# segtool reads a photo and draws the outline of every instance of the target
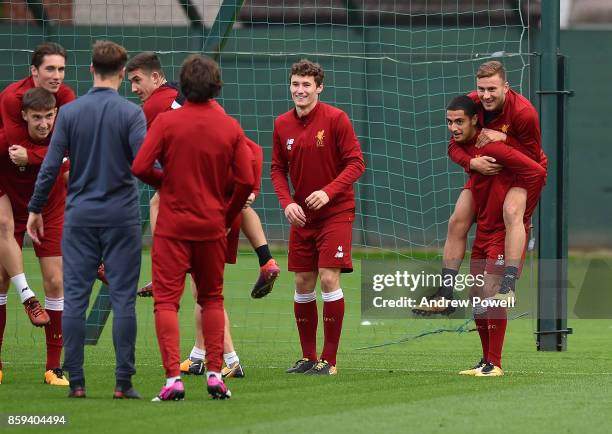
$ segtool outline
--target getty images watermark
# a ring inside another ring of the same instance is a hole
[[[452,287],[454,279],[454,291],[462,291],[474,287],[485,287],[485,274],[464,274],[458,273],[454,278],[450,276],[444,276],[440,273],[429,273],[422,270],[416,274],[407,270],[395,270],[394,273],[386,274],[382,273],[372,275],[371,286],[372,291],[379,294],[372,297],[372,307],[381,308],[401,309],[408,308],[412,309],[423,308],[443,308],[452,307],[457,308],[480,307],[484,308],[493,307],[501,307],[510,308],[514,307],[514,299],[507,300],[475,295],[467,299],[438,299],[427,296],[415,296],[414,294],[420,288],[438,288],[443,285]],[[398,289],[411,292],[410,296],[393,294],[389,297],[382,291],[389,291],[389,289]]]
[[[492,276],[485,276],[484,267],[480,273],[459,272],[455,277],[441,275],[439,262],[363,260],[362,265],[361,296],[362,320],[383,319],[395,319],[419,317],[414,311],[431,309],[438,310],[453,307],[453,318],[471,318],[473,308],[487,308],[492,307],[515,308],[515,299],[496,298],[485,290],[492,280]],[[443,286],[454,286],[453,298],[434,298],[430,296]]]
[[[504,267],[495,268],[496,263],[477,263],[467,260],[455,279],[452,300],[445,299],[439,300],[430,298],[445,282],[441,272],[440,261],[374,259],[361,261],[361,312],[363,320],[424,318],[413,311],[428,308],[455,308],[451,318],[472,318],[475,305],[483,308],[496,307],[514,309],[514,315],[526,315],[547,319],[546,306],[555,306],[562,294],[566,293],[567,318],[596,319],[612,319],[612,292],[609,287],[612,280],[612,258],[593,257],[568,260],[541,260],[525,264],[517,284],[516,297],[509,299],[496,296],[495,282],[500,282]],[[547,269],[558,269],[560,265],[567,270],[567,276],[562,280],[547,281],[542,279]],[[487,269],[486,273],[472,271]]]

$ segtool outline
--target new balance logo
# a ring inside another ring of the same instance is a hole
[[[289,152],[292,148],[292,144],[294,143],[294,139],[293,138],[289,138],[291,139],[288,139],[286,145],[288,151],[289,149]]]
[[[333,256],[336,258],[343,258],[344,255],[343,248],[342,246],[338,246],[336,254]]]

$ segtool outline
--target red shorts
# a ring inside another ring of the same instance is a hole
[[[238,250],[239,238],[241,228],[242,216],[241,212],[236,218],[232,224],[230,231],[227,235],[227,247],[225,259],[225,263],[230,264],[235,264],[237,260],[237,254]]]
[[[290,229],[288,259],[288,270],[294,272],[304,272],[317,271],[321,268],[340,268],[342,273],[352,272],[351,248],[352,244],[352,229],[354,218],[354,212],[345,212],[333,216],[322,222],[302,228],[292,225]]]
[[[474,276],[485,272],[489,274],[500,275],[504,274],[505,264],[505,230],[501,230],[490,233],[477,232],[472,247],[470,266],[470,274]],[[525,259],[526,249],[526,245],[518,268],[518,278],[520,276]]]
[[[41,240],[41,244],[40,245],[33,243],[35,253],[38,258],[47,257],[62,257],[61,244],[63,226],[54,226],[56,225],[48,227],[44,225],[44,236]],[[25,225],[18,225],[16,223],[14,235],[18,244],[22,249],[26,229]]]
[[[540,186],[536,185],[529,186],[529,188],[527,188],[519,182],[515,182],[509,187],[516,187],[525,188],[527,192],[526,206],[524,214],[524,220],[525,224],[530,224],[532,216],[538,204],[544,184]],[[466,182],[463,187],[463,189],[468,189],[468,190],[472,188],[472,178],[469,176]],[[505,194],[504,197],[505,200]]]

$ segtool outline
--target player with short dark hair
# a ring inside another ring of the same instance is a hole
[[[294,312],[302,350],[302,357],[286,372],[319,375],[336,375],[336,359],[344,314],[344,297],[340,282],[340,273],[352,271],[351,248],[355,205],[353,185],[366,170],[359,143],[348,116],[341,110],[320,101],[319,96],[323,90],[324,71],[319,64],[303,59],[292,66],[289,79],[291,97],[296,107],[276,118],[274,125],[271,175],[274,188],[291,228],[289,239],[288,270],[295,272]],[[316,350],[318,316],[315,290],[318,277],[320,279],[323,301],[324,345],[320,358]],[[293,196],[289,187],[288,176],[293,187]]]
[[[184,107],[162,113],[157,116],[133,165],[133,173],[145,182],[158,189],[160,196],[159,217],[153,240],[152,260],[153,264],[153,289],[156,329],[167,381],[154,401],[181,400],[186,393],[180,377],[179,327],[177,314],[187,272],[192,274],[198,293],[197,302],[202,308],[202,328],[207,350],[207,390],[214,399],[227,399],[232,395],[222,380],[224,321],[223,292],[223,271],[226,253],[226,232],[240,212],[253,186],[251,162],[243,131],[236,121],[217,108],[213,100],[219,91],[222,82],[218,65],[210,59],[200,55],[192,55],[185,60],[181,69],[181,88],[187,99]],[[228,205],[225,199],[226,178],[231,168],[234,178],[234,193]],[[155,167],[156,160],[160,163],[164,170]],[[193,200],[198,197],[206,200]]]
[[[62,245],[64,272],[65,306],[63,318],[64,368],[69,374],[71,398],[85,398],[84,356],[86,313],[98,264],[104,256],[113,315],[113,339],[116,357],[116,384],[113,397],[117,399],[137,399],[142,398],[132,385],[132,377],[135,373],[135,353],[136,325],[135,301],[141,262],[141,230],[137,181],[131,173],[131,164],[143,140],[146,130],[146,121],[140,108],[119,95],[117,91],[122,82],[127,55],[125,48],[111,41],[96,41],[92,51],[93,87],[84,95],[60,110],[48,152],[40,170],[29,206],[28,233],[35,243],[39,244],[44,231],[42,211],[65,154],[70,158],[71,166],[65,212]]]
[[[546,170],[547,158],[542,149],[538,113],[530,102],[523,96],[511,89],[506,79],[506,73],[502,62],[490,61],[480,65],[476,73],[476,90],[468,95],[477,104],[479,124],[484,127],[479,134],[476,147],[480,148],[493,141],[501,141],[519,150],[537,162]],[[499,297],[514,298],[515,282],[518,276],[518,268],[526,243],[527,236],[524,230],[524,225],[529,223],[539,198],[540,192],[538,188],[532,186],[530,190],[518,182],[509,189],[504,202],[503,213],[506,226],[505,252],[502,257],[505,264],[504,277]],[[442,275],[449,278],[444,279],[445,284],[431,297],[453,299],[453,282],[465,254],[468,231],[475,220],[470,182],[469,178],[458,199],[448,224],[448,236],[444,247]],[[448,151],[450,158],[470,173],[476,172],[490,176],[501,172],[502,166],[493,157],[484,152],[471,156],[451,139]],[[426,313],[451,314],[455,309],[434,308],[422,310]]]
[[[29,89],[41,87],[55,95],[57,108],[75,99],[75,93],[64,83],[66,51],[60,44],[47,42],[37,46],[32,54],[30,69],[31,75],[6,87],[0,94],[0,128],[3,132],[8,149],[4,150],[13,163],[29,171],[30,167],[40,166],[47,152],[47,146],[42,146],[30,138],[27,124],[22,117],[22,99]],[[10,202],[0,187],[0,264],[5,270],[18,293],[32,323],[38,327],[49,323],[50,319],[30,288],[24,273],[21,251],[13,235],[15,230]],[[6,307],[0,302],[0,324]],[[4,277],[0,277],[1,284]]]
[[[43,211],[48,224],[46,233],[42,243],[33,246],[39,261],[42,274],[46,310],[50,320],[45,326],[47,356],[44,380],[46,384],[62,386],[67,386],[68,382],[61,368],[63,291],[62,276],[61,239],[66,189],[63,176],[59,175],[50,195],[49,203]],[[14,230],[13,241],[20,250],[24,237],[28,215],[27,205],[32,194],[40,165],[17,165],[9,157],[9,146],[2,130],[0,130],[0,185],[11,205]],[[55,96],[41,86],[29,89],[22,97],[22,116],[27,124],[30,141],[38,146],[47,146],[57,112]],[[0,347],[2,342],[6,319],[5,310],[8,282],[6,271],[0,267],[0,273],[3,277],[0,281],[0,306],[4,307],[0,313]],[[2,380],[2,367],[0,361],[0,383]]]
[[[452,140],[469,155],[474,156],[483,152],[495,159],[504,169],[494,176],[470,173],[470,185],[476,219],[476,235],[472,248],[470,270],[471,276],[484,275],[484,286],[480,288],[474,287],[471,292],[472,301],[475,297],[491,299],[495,298],[501,289],[504,271],[504,264],[500,262],[505,250],[506,227],[503,216],[504,201],[509,190],[518,183],[530,191],[541,191],[546,177],[546,171],[538,162],[516,149],[500,141],[490,142],[480,148],[476,146],[481,131],[478,125],[478,108],[469,96],[460,96],[455,98],[448,104],[446,115],[448,128],[452,135]],[[474,304],[473,309],[474,317],[482,345],[483,355],[481,359],[473,368],[459,372],[463,375],[498,376],[504,375],[501,365],[501,358],[507,320],[507,308],[513,303],[500,304],[496,306],[485,307],[480,304]],[[524,259],[524,250],[518,265],[517,279]],[[528,231],[528,224],[525,224],[523,230]]]

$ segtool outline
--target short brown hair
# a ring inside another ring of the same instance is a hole
[[[126,49],[120,45],[110,41],[99,40],[93,45],[92,64],[95,73],[103,77],[110,75],[117,75],[124,67],[127,61],[128,57]]]
[[[46,111],[54,109],[56,106],[56,98],[51,92],[41,87],[36,87],[28,90],[24,95],[22,101],[22,109],[24,112],[29,110],[38,111]]]
[[[498,74],[505,83],[506,80],[506,72],[504,67],[502,63],[498,61],[489,61],[480,65],[476,73],[476,78],[485,78],[494,76]]]
[[[164,75],[161,62],[158,55],[153,52],[142,52],[132,57],[128,62],[126,66],[126,73],[132,72],[139,69],[147,73],[158,72],[161,76],[165,76]]]
[[[323,83],[324,77],[324,72],[322,67],[317,63],[311,61],[307,59],[303,59],[298,62],[293,64],[291,70],[289,79],[291,80],[291,76],[296,75],[304,77],[310,76],[314,77],[315,82],[318,87]]]
[[[180,85],[181,91],[187,100],[191,102],[205,102],[215,97],[219,94],[223,84],[218,64],[212,59],[199,54],[193,54],[185,59],[182,65],[180,73]]]
[[[45,56],[50,55],[60,55],[66,59],[67,55],[66,50],[60,45],[54,42],[47,42],[41,44],[36,47],[33,53],[31,60],[31,65],[38,69],[42,65]]]

